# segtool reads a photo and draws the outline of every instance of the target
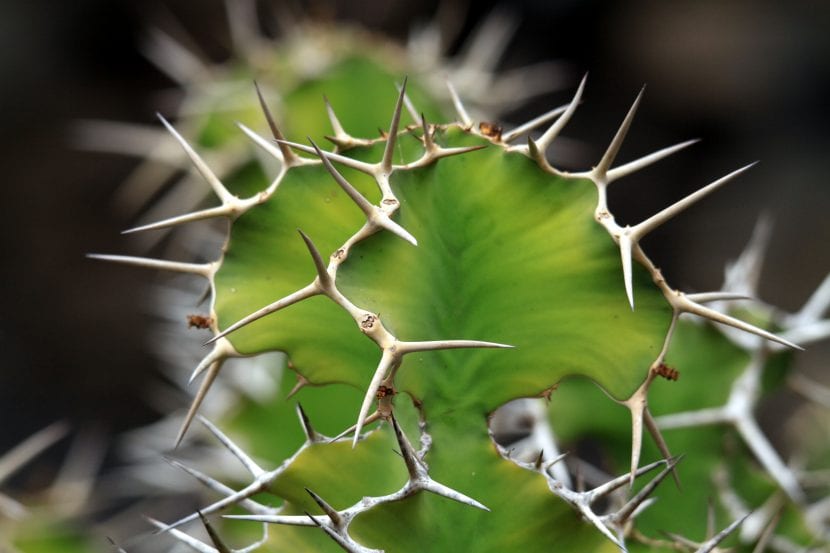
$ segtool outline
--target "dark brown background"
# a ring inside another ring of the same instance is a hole
[[[828,209],[830,205],[830,4],[820,9],[805,2],[690,0],[639,0],[623,2],[525,0],[511,3],[523,22],[504,65],[556,58],[568,64],[575,79],[590,70],[585,102],[566,133],[585,142],[591,160],[597,159],[642,84],[649,84],[645,100],[620,158],[621,162],[687,138],[703,138],[703,143],[655,168],[614,185],[611,200],[620,221],[635,223],[687,193],[748,162],[760,158],[760,166],[648,238],[647,247],[672,282],[685,289],[704,290],[719,287],[724,262],[740,251],[761,211],[770,212],[776,223],[761,296],[795,310],[830,269]],[[113,432],[150,421],[156,415],[144,404],[145,384],[157,369],[144,341],[149,320],[141,306],[150,294],[148,275],[89,262],[82,256],[89,251],[119,252],[128,249],[118,232],[131,224],[108,211],[109,197],[131,168],[132,160],[75,151],[69,138],[73,119],[94,118],[153,123],[159,92],[172,85],[136,51],[145,27],[175,15],[217,61],[226,55],[227,33],[220,1],[60,0],[20,0],[0,3],[0,90],[2,215],[0,226],[0,452],[55,419],[67,419],[78,425],[93,423]],[[316,2],[316,9],[403,37],[412,20],[434,14],[436,2],[378,0],[370,2]],[[828,347],[815,347],[806,357],[809,371],[826,370]],[[533,105],[527,115],[567,101],[571,91],[563,91]],[[490,9],[492,1],[470,7],[466,31]]]

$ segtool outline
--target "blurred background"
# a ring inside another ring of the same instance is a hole
[[[504,69],[550,59],[560,61],[572,84],[505,116],[516,123],[569,100],[581,74],[590,72],[584,102],[566,133],[579,146],[574,164],[584,168],[597,161],[642,85],[648,85],[644,101],[618,160],[622,162],[693,137],[702,142],[648,170],[615,184],[610,200],[620,222],[634,224],[690,192],[753,160],[763,161],[755,169],[647,238],[646,248],[672,283],[687,291],[718,289],[726,261],[740,254],[760,214],[767,213],[775,224],[761,287],[762,299],[795,311],[830,270],[830,106],[830,3],[761,0],[589,1],[515,0],[509,3],[520,24],[502,63]],[[227,60],[229,40],[224,3],[218,0],[20,0],[0,2],[0,103],[3,216],[0,220],[0,453],[55,419],[114,433],[149,422],[158,416],[144,399],[158,366],[146,339],[152,321],[144,305],[152,295],[147,272],[124,270],[85,260],[86,252],[130,252],[129,240],[118,233],[135,222],[111,210],[111,196],[137,162],[133,159],[81,151],[73,146],[73,125],[79,119],[106,119],[156,125],[155,112],[168,100],[175,85],[142,56],[139,50],[148,28],[178,22],[215,62]],[[331,19],[354,22],[404,41],[413,23],[430,19],[437,11],[438,2],[389,0],[355,2],[317,1],[306,10]],[[465,17],[454,50],[497,3],[491,1],[457,5]],[[802,357],[803,370],[827,382],[828,346],[815,346]]]

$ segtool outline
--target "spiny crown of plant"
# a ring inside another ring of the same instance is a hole
[[[606,189],[613,182],[695,142],[684,142],[614,168],[613,164],[639,104],[639,95],[599,163],[589,171],[568,173],[551,166],[545,155],[580,103],[585,84],[584,78],[571,102],[506,133],[485,122],[476,126],[451,86],[458,121],[434,125],[409,101],[404,80],[387,132],[375,140],[349,136],[327,101],[336,150],[324,153],[312,139],[307,145],[286,141],[259,95],[275,144],[241,125],[246,135],[281,164],[269,187],[241,199],[231,191],[173,128],[162,120],[220,200],[220,205],[133,229],[151,230],[220,216],[234,222],[219,260],[197,264],[118,256],[95,257],[207,277],[211,285],[211,350],[190,377],[205,376],[176,439],[180,441],[226,359],[285,350],[299,379],[292,393],[327,384],[347,383],[364,389],[355,423],[331,440],[316,432],[297,403],[305,437],[299,448],[272,471],[264,470],[210,422],[204,424],[246,467],[254,480],[239,492],[181,465],[225,498],[173,524],[153,523],[201,551],[229,550],[212,531],[214,546],[198,545],[177,527],[235,504],[251,512],[238,518],[295,526],[314,526],[347,551],[371,551],[390,546],[381,529],[418,527],[420,541],[433,530],[445,544],[457,531],[465,534],[480,517],[436,507],[440,529],[419,526],[414,496],[425,490],[486,511],[499,520],[477,538],[478,550],[522,543],[498,490],[511,485],[526,491],[521,502],[527,520],[547,517],[568,505],[624,551],[634,518],[648,505],[654,488],[677,465],[648,408],[647,393],[657,375],[678,377],[665,363],[681,313],[698,315],[786,347],[798,347],[789,339],[704,306],[745,297],[730,290],[688,295],[671,288],[639,245],[644,236],[749,168],[734,171],[635,226],[619,226],[607,205]],[[489,442],[484,417],[510,399],[542,394],[571,373],[588,376],[632,413],[631,472],[586,491],[571,490],[551,472],[560,458],[507,462],[511,452]],[[292,470],[302,472],[312,458],[371,475],[406,472],[403,487],[384,485],[385,494],[343,489],[330,472],[309,469],[302,494]],[[661,473],[611,513],[597,514],[594,503],[661,465]],[[802,502],[800,487],[774,453],[766,468],[792,500]],[[653,435],[664,460],[639,467],[642,426]],[[552,546],[568,539],[584,545],[592,541],[583,531],[559,528],[543,534]],[[379,450],[394,437],[404,466],[393,470]],[[286,499],[276,510],[251,499],[266,489]],[[556,118],[540,137],[515,146],[516,139]],[[708,552],[737,526],[740,519],[699,547]],[[513,348],[510,352],[441,353],[449,349]],[[367,359],[378,358],[358,336],[363,333],[381,354],[373,370],[367,371]],[[390,422],[391,430],[362,433],[363,427],[381,419]],[[416,451],[407,437],[415,427],[423,447]],[[527,546],[538,545],[540,536],[528,531]],[[405,106],[413,123],[400,128]],[[757,341],[763,358],[775,349]],[[453,477],[456,481],[438,482],[435,472]],[[316,243],[332,252],[326,263]],[[343,441],[352,443],[353,454],[343,454]],[[324,515],[299,514],[319,508]],[[478,489],[478,500],[464,492]],[[551,493],[565,502],[551,504]]]

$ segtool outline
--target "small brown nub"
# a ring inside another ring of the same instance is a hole
[[[479,125],[479,129],[482,134],[483,135],[498,141],[501,139],[503,128],[495,123],[482,121]]]
[[[660,376],[668,380],[673,381],[677,381],[679,377],[679,371],[666,365],[662,363],[654,369],[655,373]]]
[[[396,392],[395,392],[394,388],[382,385],[377,388],[376,397],[378,399],[382,399],[388,396],[394,396]]]
[[[212,317],[194,314],[187,316],[187,320],[188,328],[209,329],[213,321]]]

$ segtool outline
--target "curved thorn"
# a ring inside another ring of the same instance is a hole
[[[219,347],[218,341],[215,346],[199,363],[191,374],[188,380],[188,384],[190,384],[209,367],[215,363],[224,361],[228,356],[223,348]]]
[[[693,139],[675,145],[664,148],[635,160],[606,171],[606,182],[609,183],[634,173],[688,147],[700,141],[700,139]]]
[[[304,241],[311,256],[317,273],[317,277],[324,289],[327,289],[333,285],[333,283],[321,255],[311,239],[301,230],[297,229],[298,232]]]
[[[594,169],[593,172],[597,179],[607,182],[606,177],[607,172],[613,163],[626,136],[643,96],[645,89],[644,85],[636,98],[602,158]]]
[[[168,130],[182,147],[188,157],[201,175],[209,184],[222,203],[225,204],[232,202],[235,198],[226,188],[217,176],[212,171],[198,154],[164,117],[158,112],[157,116]]]

